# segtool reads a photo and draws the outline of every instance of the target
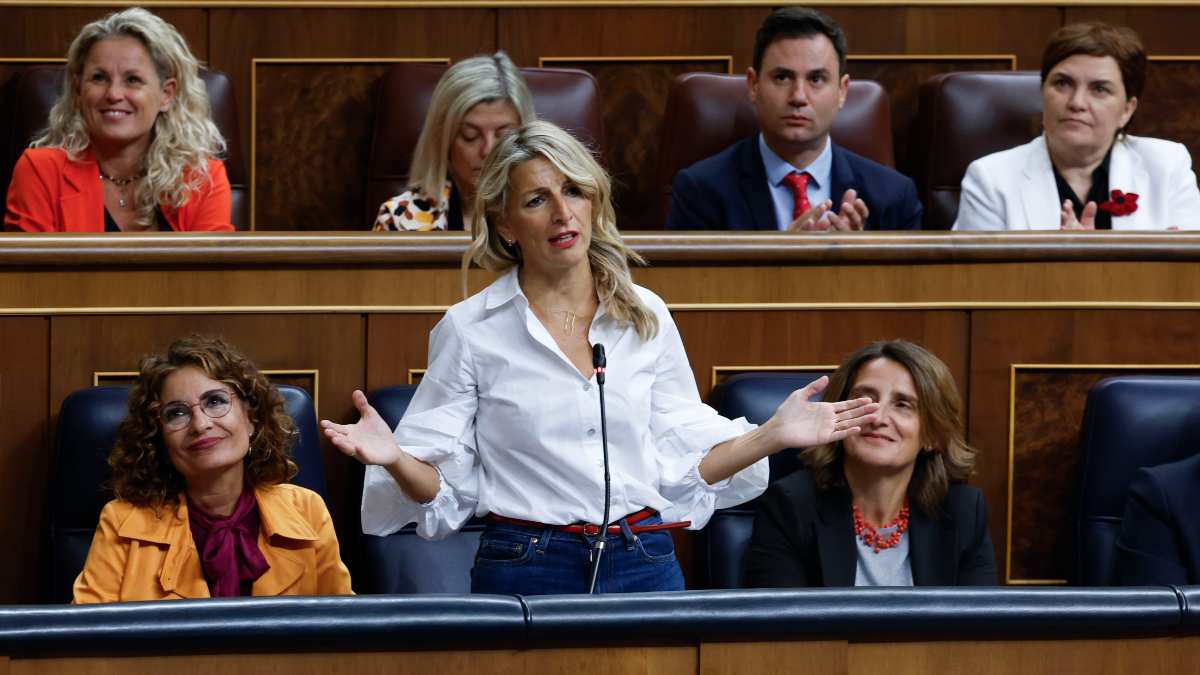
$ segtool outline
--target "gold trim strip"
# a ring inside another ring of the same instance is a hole
[[[416,376],[423,376],[428,370],[424,368],[411,368],[408,370],[407,381],[407,385],[412,385],[416,384]]]
[[[547,68],[547,64],[585,62],[601,63],[644,62],[702,62],[709,61],[725,63],[727,75],[733,75],[733,55],[647,55],[645,56],[568,56],[538,57],[538,68]]]
[[[319,409],[319,399],[320,383],[319,369],[261,369],[261,373],[268,376],[275,375],[308,375],[312,377],[313,387],[312,396],[315,416],[320,420]],[[135,377],[140,373],[137,371],[93,371],[92,386],[99,386],[100,377]]]
[[[718,381],[718,374],[722,372],[732,372],[736,373],[747,372],[794,372],[819,370],[832,372],[837,369],[838,365],[777,365],[773,366],[769,365],[751,366],[717,365],[712,366],[711,388],[716,388]]]
[[[888,61],[1008,61],[1012,71],[1017,70],[1018,58],[1016,54],[941,54],[919,53],[915,54],[885,53],[883,54],[848,54],[846,58],[850,61],[869,61],[873,60]]]
[[[1009,428],[1008,451],[1007,500],[1005,567],[1005,583],[1015,585],[1031,585],[1066,584],[1068,580],[1046,579],[1012,579],[1013,496],[1015,483],[1014,467],[1015,463],[1015,393],[1017,370],[1125,370],[1132,371],[1155,370],[1200,370],[1200,364],[1074,364],[1052,363],[1016,363],[1010,365]]]
[[[809,303],[668,303],[667,308],[673,312],[714,311],[828,311],[929,310],[1064,309],[1077,310],[1100,309],[1168,310],[1200,310],[1200,301],[1163,302],[1153,301],[1142,302],[1068,301],[1036,302],[950,301],[946,302]],[[125,314],[135,315],[156,314],[335,314],[358,313],[373,314],[443,313],[449,309],[448,305],[249,305],[245,306],[153,306],[141,307],[119,306],[71,307],[0,307],[0,316],[73,315]]]
[[[256,231],[256,158],[257,136],[257,69],[259,64],[333,64],[344,63],[348,64],[361,63],[450,63],[450,57],[317,57],[313,58],[295,57],[264,57],[251,59],[250,86],[251,123],[250,148],[249,185],[250,206],[249,231]],[[280,3],[287,7],[301,7],[306,5],[302,3]],[[250,6],[238,2],[235,6],[241,8]]]

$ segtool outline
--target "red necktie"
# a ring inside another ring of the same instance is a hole
[[[811,206],[807,193],[807,186],[811,176],[807,172],[803,173],[798,173],[794,172],[784,177],[784,183],[788,185],[792,190],[794,195],[795,203],[792,216],[793,220],[797,219],[804,213],[809,210]]]

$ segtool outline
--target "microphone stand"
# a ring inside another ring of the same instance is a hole
[[[601,559],[605,547],[610,515],[610,504],[611,482],[609,466],[609,456],[607,442],[604,389],[606,366],[605,350],[602,344],[594,344],[593,349],[593,366],[598,386],[600,409],[604,478],[604,510],[598,538],[593,544],[590,554],[591,568],[589,578],[588,594],[594,594],[596,586]]]

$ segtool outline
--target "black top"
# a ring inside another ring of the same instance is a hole
[[[451,191],[447,215],[447,229],[451,231],[460,231],[464,230],[463,214],[461,200],[461,196],[452,179],[451,182]]]
[[[1067,200],[1071,201],[1077,219],[1081,218],[1086,202],[1095,202],[1098,206],[1109,199],[1109,168],[1112,151],[1111,147],[1101,163],[1094,171],[1092,175],[1092,185],[1085,201],[1081,201],[1052,162],[1052,169],[1056,184],[1058,193],[1059,204]],[[1112,213],[1098,208],[1094,223],[1096,230],[1112,230]]]
[[[161,207],[155,209],[155,219],[158,231],[171,232],[173,230],[162,211]],[[119,232],[121,231],[109,211],[105,207],[104,214],[105,232]]]
[[[758,501],[753,533],[746,559],[746,587],[834,587],[855,585],[857,554],[850,493],[845,488],[818,491],[809,470],[800,470],[773,483]],[[997,575],[993,547],[987,529],[988,517],[983,495],[976,487],[952,483],[937,516],[930,517],[913,506],[908,533],[911,568],[914,586],[962,586],[997,585]]]

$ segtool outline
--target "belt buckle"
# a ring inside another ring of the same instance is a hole
[[[597,536],[600,532],[600,527],[591,523],[583,524],[583,533],[588,536]]]

